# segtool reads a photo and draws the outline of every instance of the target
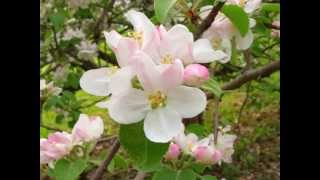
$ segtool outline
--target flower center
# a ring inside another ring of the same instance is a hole
[[[134,31],[135,32],[130,32],[129,31],[128,36],[131,37],[141,44],[142,44],[143,40],[143,33],[142,32],[138,32]]]
[[[239,2],[239,6],[242,7],[244,6],[247,0],[240,0]]]
[[[159,91],[157,91],[149,95],[148,99],[149,101],[149,103],[152,109],[155,109],[160,107],[164,107],[166,104],[166,99],[167,99],[166,95]]]
[[[172,64],[173,62],[173,57],[169,54],[168,54],[164,56],[160,62],[163,64]]]

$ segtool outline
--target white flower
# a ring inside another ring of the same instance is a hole
[[[62,40],[66,40],[64,41],[71,40],[73,38],[77,38],[81,39],[85,38],[85,34],[79,29],[77,29],[75,30],[69,27],[68,27],[66,32],[63,35]]]
[[[183,128],[182,118],[190,118],[196,116],[204,110],[206,106],[206,95],[199,89],[190,87],[182,86],[183,78],[183,66],[180,60],[176,60],[173,64],[163,67],[157,68],[150,57],[143,52],[139,52],[133,57],[135,64],[134,68],[139,80],[143,87],[143,90],[131,88],[116,95],[117,96],[112,96],[108,104],[109,115],[116,121],[121,124],[129,124],[138,122],[144,119],[144,131],[147,138],[154,142],[164,143],[169,141],[180,133]]]
[[[88,41],[84,40],[80,42],[80,45],[76,45],[76,47],[77,47],[79,51],[78,53],[78,57],[85,60],[92,60],[97,54],[97,45],[95,43],[91,43]]]
[[[82,142],[86,142],[98,139],[103,133],[104,129],[103,124],[103,120],[99,117],[90,117],[84,114],[80,114],[80,116],[77,122],[73,128],[72,133],[73,143],[78,144],[76,143]]]

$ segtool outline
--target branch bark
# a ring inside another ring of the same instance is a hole
[[[107,15],[108,11],[112,8],[115,2],[115,0],[111,0],[105,7],[102,12],[95,25],[94,30],[94,38],[96,42],[97,42],[100,37],[101,33],[100,31],[101,25],[102,24],[104,20]]]
[[[111,148],[110,152],[108,156],[100,165],[96,170],[90,179],[91,180],[101,180],[106,167],[108,166],[115,155],[118,151],[120,147],[120,141],[117,139],[116,139]]]
[[[280,60],[279,60],[253,70],[249,70],[245,72],[241,75],[229,82],[223,85],[222,88],[224,90],[232,90],[240,87],[247,82],[260,77],[263,77],[267,76],[280,69]]]
[[[211,25],[220,10],[223,6],[225,2],[218,2],[212,9],[208,16],[203,21],[200,25],[198,30],[195,34],[195,39],[199,39],[204,31],[208,29]]]

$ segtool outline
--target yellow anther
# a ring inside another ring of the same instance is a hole
[[[166,99],[167,99],[166,95],[159,91],[157,91],[149,95],[148,99],[149,101],[149,103],[152,109],[154,109],[165,106],[166,104]]]
[[[137,41],[141,44],[143,41],[143,33],[142,32],[138,32],[134,31],[135,32],[130,32],[129,31],[128,36],[131,37]]]
[[[164,56],[160,62],[163,64],[172,64],[173,62],[173,57],[169,54],[168,54]]]
[[[239,2],[239,6],[242,7],[244,6],[247,0],[240,0]]]

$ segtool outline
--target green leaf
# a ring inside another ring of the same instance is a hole
[[[154,174],[153,178],[151,179],[154,180],[176,180],[177,172],[174,171],[170,169],[164,168]]]
[[[187,126],[186,131],[189,133],[193,133],[200,137],[204,136],[205,135],[205,131],[204,127],[198,124],[191,124]]]
[[[66,18],[65,19],[65,14],[62,12],[58,12],[54,14],[53,14],[50,16],[49,17],[50,22],[52,23],[56,31],[57,31],[62,27],[64,23]]]
[[[185,170],[178,171],[177,175],[176,180],[196,180],[196,176],[194,172],[193,171],[189,169],[185,169]]]
[[[164,168],[159,171],[155,173],[152,179],[153,180],[196,180],[196,175],[192,170],[188,169],[176,171],[171,170],[171,169]]]
[[[201,179],[202,180],[218,180],[215,176],[205,175],[206,176],[202,176]]]
[[[59,100],[58,96],[51,96],[51,98],[50,96],[46,102],[45,102],[44,106],[44,110],[48,110],[52,107],[56,105],[60,100]]]
[[[211,78],[201,87],[204,89],[208,91],[213,93],[213,94],[219,98],[221,98],[223,94],[222,89],[220,87],[219,83],[215,80],[212,78]]]
[[[78,159],[74,161],[70,161],[65,159],[60,159],[62,160],[57,161],[55,165],[54,169],[49,169],[49,176],[53,177],[57,180],[73,180],[77,179],[80,174],[84,171],[87,166],[87,161],[82,159]]]
[[[236,5],[224,5],[222,9],[222,12],[226,15],[239,31],[242,37],[244,37],[248,31],[249,29],[249,18],[246,12],[240,7]]]
[[[280,4],[278,3],[262,3],[262,5],[261,10],[267,12],[275,12],[279,13],[280,11]]]
[[[145,137],[143,127],[143,122],[127,125],[120,125],[120,142],[121,144],[135,162],[139,169],[145,171],[152,171],[157,169],[161,166],[160,162],[163,156],[166,152],[168,148],[168,143],[155,143],[150,141]]]
[[[207,165],[201,164],[200,164],[194,163],[196,164],[192,164],[191,167],[193,170],[199,174],[202,174],[207,167]]]
[[[164,22],[166,19],[168,15],[169,11],[173,6],[176,2],[178,0],[155,0],[154,3],[155,14],[157,18],[160,23],[164,23]]]

